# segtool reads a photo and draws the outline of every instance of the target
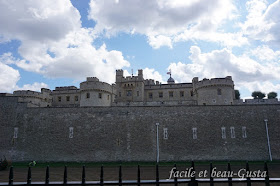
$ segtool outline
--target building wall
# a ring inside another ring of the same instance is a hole
[[[158,102],[162,101],[166,102],[170,102],[179,101],[179,102],[186,101],[195,100],[195,98],[191,93],[193,89],[192,88],[192,84],[163,84],[161,85],[151,85],[153,86],[146,85],[145,88],[145,101],[148,102],[158,101]],[[159,97],[159,94],[162,93],[162,97]],[[169,95],[172,94],[173,96]],[[152,93],[152,98],[151,96]]]
[[[269,156],[266,135],[264,119],[268,119],[271,148],[273,159],[280,160],[280,105],[211,106],[178,106],[156,107],[106,107],[62,108],[26,108],[25,104],[20,104],[11,97],[0,97],[0,142],[0,156],[5,156],[13,161],[29,161],[33,160],[40,161],[156,161],[156,127],[155,123],[159,123],[159,133],[160,161],[216,160],[268,160]],[[14,128],[18,128],[17,138],[14,138]],[[222,130],[224,126],[226,138],[222,138]],[[243,137],[243,130],[246,126],[246,138]],[[73,138],[69,138],[70,132],[73,128]],[[197,138],[193,139],[195,127]],[[230,132],[234,126],[234,137]],[[167,139],[163,136],[167,128]]]
[[[67,107],[80,106],[80,90],[73,86],[69,86],[71,87],[56,87],[56,88],[53,92],[52,90],[53,106],[58,107]]]
[[[81,107],[94,106],[111,106],[112,102],[114,98],[113,89],[114,88],[113,86],[109,84],[104,82],[100,82],[97,78],[93,77],[89,77],[88,76],[87,81],[81,83],[80,86],[81,91],[80,94],[81,97],[80,104]]]

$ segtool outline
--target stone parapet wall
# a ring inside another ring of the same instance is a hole
[[[19,161],[89,161],[93,162],[108,161],[156,161],[156,123],[159,123],[159,135],[160,161],[218,160],[269,160],[266,131],[264,119],[268,119],[269,133],[273,160],[280,160],[280,105],[200,106],[127,107],[106,107],[62,108],[26,108],[26,104],[20,104],[12,97],[0,97],[0,142],[0,157],[5,156],[14,162]],[[17,133],[15,139],[15,128],[17,128]],[[223,129],[225,137],[223,137]]]

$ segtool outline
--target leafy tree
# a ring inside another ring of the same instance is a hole
[[[240,94],[239,90],[234,90],[235,92],[235,99],[240,99]]]
[[[268,99],[273,99],[277,97],[277,93],[275,92],[272,92],[268,93],[267,97],[268,95]]]
[[[263,93],[259,91],[255,91],[251,93],[253,94],[251,96],[255,99],[263,99],[266,95]]]

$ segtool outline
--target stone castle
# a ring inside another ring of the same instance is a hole
[[[138,70],[138,75],[125,77],[123,75],[123,70],[116,70],[116,81],[113,85],[100,81],[95,77],[88,77],[85,82],[80,83],[80,89],[74,86],[57,87],[52,91],[42,87],[41,92],[37,92],[28,90],[20,90],[16,91],[12,94],[2,94],[2,96],[13,96],[18,97],[18,102],[28,103],[27,107],[79,107],[102,106],[108,107],[111,106],[153,106],[176,105],[229,105],[251,103],[260,103],[260,100],[247,100],[243,103],[243,101],[235,99],[234,87],[234,83],[231,76],[223,78],[204,79],[199,81],[198,77],[194,77],[191,83],[175,83],[174,79],[170,76],[166,84],[161,84],[160,82],[149,79],[143,79],[143,70]],[[279,103],[277,99],[271,99],[269,100],[261,100],[261,103]]]
[[[4,156],[13,161],[39,161],[43,162],[54,161],[110,162],[115,161],[155,161],[157,156],[157,146],[159,146],[160,161],[219,160],[280,160],[280,105],[278,99],[253,99],[244,101],[235,99],[234,88],[234,83],[231,77],[198,80],[194,77],[191,83],[175,83],[171,75],[166,84],[143,79],[143,70],[139,70],[137,76],[123,77],[123,70],[116,70],[116,84],[101,83],[96,77],[89,77],[86,81],[81,83],[79,89],[73,86],[63,87],[57,87],[53,90],[42,88],[41,92],[27,91],[16,91],[12,94],[0,93],[0,157]]]

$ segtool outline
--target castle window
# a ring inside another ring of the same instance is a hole
[[[132,96],[132,90],[127,90],[127,96]]]
[[[169,98],[172,98],[173,96],[173,91],[170,91],[169,94]]]
[[[58,99],[58,102],[61,102],[61,97],[59,95]]]
[[[226,137],[226,128],[225,127],[221,127],[222,133],[222,139],[225,139]]]
[[[73,138],[73,127],[69,127],[69,138]]]
[[[214,99],[211,101],[214,103],[216,103],[216,100]]]
[[[99,93],[98,96],[101,100],[102,98],[102,93]]]
[[[153,93],[149,93],[149,98],[152,99],[153,97]]]
[[[121,92],[119,92],[119,97],[121,97]]]
[[[219,89],[217,89],[217,95],[222,95],[222,91],[219,87]]]
[[[70,101],[70,96],[66,96],[66,101]]]
[[[110,99],[110,95],[108,95],[107,98],[108,101]]]
[[[90,98],[90,93],[87,93],[86,96],[86,98]]]
[[[139,96],[139,91],[137,91],[137,96]]]
[[[16,128],[18,127],[14,128],[14,137],[12,138],[18,138],[18,128]]]
[[[163,98],[163,92],[159,92],[159,98]]]
[[[191,89],[190,94],[192,97],[193,95],[193,91]]]
[[[225,98],[224,103],[228,103],[227,98],[226,100]]]
[[[180,91],[180,97],[184,97],[184,91]]]
[[[242,128],[242,136],[243,138],[247,138],[246,127],[244,125]]]
[[[78,96],[75,96],[75,101],[78,101]]]
[[[230,127],[231,134],[231,138],[235,138],[235,131],[234,127]]]
[[[164,139],[168,139],[168,129],[167,128],[163,128],[163,137]]]
[[[193,139],[197,139],[197,128],[192,128],[193,134]]]

